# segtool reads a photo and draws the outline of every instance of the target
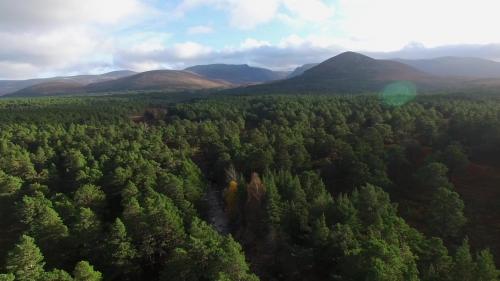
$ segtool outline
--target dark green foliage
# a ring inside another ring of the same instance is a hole
[[[11,274],[0,274],[0,281],[14,281],[15,279],[15,275]]]
[[[495,281],[499,280],[500,273],[497,269],[492,255],[489,250],[482,250],[478,255],[476,259],[476,271],[475,275],[478,281]]]
[[[22,184],[23,183],[21,179],[17,177],[7,175],[6,173],[1,170],[0,171],[0,195],[7,194],[12,194],[16,192],[21,188]]]
[[[215,232],[212,228],[205,223],[199,220],[194,220],[190,229],[190,233],[187,241],[185,247],[175,249],[173,256],[167,263],[164,271],[161,280],[217,280],[222,277],[228,280],[233,280],[252,281],[259,279],[249,272],[249,268],[245,260],[241,247],[231,236],[226,237],[222,237]]]
[[[433,234],[444,238],[449,237],[456,237],[466,222],[466,219],[463,212],[464,210],[464,204],[457,192],[445,187],[440,187],[435,191],[430,203],[429,210],[426,218],[429,226]]]
[[[28,281],[39,280],[44,273],[44,264],[45,266],[44,258],[40,250],[35,243],[35,241],[31,236],[23,235],[18,243],[8,254],[5,268],[7,272],[13,274],[16,280],[23,281]]]
[[[52,270],[52,271],[44,273],[40,280],[43,281],[71,281],[75,280],[70,276],[72,275],[69,274],[65,271],[57,269]]]
[[[163,95],[57,98],[0,101],[0,253],[11,252],[0,257],[0,263],[5,263],[0,280],[42,280],[46,281],[95,280],[250,280],[311,280],[413,280],[432,281],[499,280],[493,254],[499,254],[492,241],[492,252],[479,249],[491,241],[473,232],[482,215],[469,197],[482,187],[474,184],[464,187],[464,178],[486,166],[495,167],[500,145],[500,101],[493,97],[420,97],[404,106],[392,107],[371,96],[334,98],[318,96],[274,97],[216,97],[177,103]],[[213,221],[205,191],[226,188],[230,179],[237,183],[231,216],[221,233],[203,220]],[[248,186],[255,187],[255,172],[263,177],[256,197],[249,196]],[[480,250],[472,254],[467,241],[461,246],[456,244],[466,235],[471,237],[471,248]],[[490,225],[482,225],[480,229],[495,230],[494,219]],[[35,240],[24,236],[15,249],[15,242],[24,232]],[[496,210],[487,210],[495,217]]]
[[[474,272],[476,266],[473,260],[472,256],[470,252],[470,246],[468,240],[469,239],[465,239],[460,247],[456,251],[454,258],[454,266],[452,271],[453,273],[453,280],[460,281],[471,281],[476,280]]]
[[[105,260],[110,266],[109,274],[111,279],[116,276],[120,276],[122,280],[127,278],[128,273],[132,275],[139,270],[135,265],[137,254],[135,248],[132,244],[132,240],[128,236],[125,225],[118,217],[110,228],[107,236],[105,240]]]
[[[99,272],[94,270],[93,266],[91,265],[86,261],[79,261],[81,262],[77,263],[73,272],[74,278],[75,281],[101,281],[102,279],[102,274]]]

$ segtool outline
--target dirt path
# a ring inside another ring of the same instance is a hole
[[[207,191],[204,198],[207,204],[207,210],[208,222],[213,225],[218,232],[224,235],[229,234],[230,231],[228,218],[224,210],[224,206],[222,198],[222,190],[219,190],[213,186],[210,186]]]

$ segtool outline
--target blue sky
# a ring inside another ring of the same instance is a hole
[[[102,72],[120,69],[143,71],[154,69],[180,69],[197,64],[220,63],[244,63],[279,70],[288,70],[306,63],[319,62],[346,50],[358,51],[380,58],[427,58],[448,55],[481,57],[494,60],[500,60],[500,34],[497,29],[500,24],[500,19],[497,15],[500,5],[497,0],[316,0],[56,0],[0,0],[0,79],[15,79]]]

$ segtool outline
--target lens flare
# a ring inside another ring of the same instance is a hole
[[[409,81],[397,81],[386,86],[380,95],[382,102],[387,105],[392,106],[401,106],[413,100],[416,96],[417,92],[415,84]]]

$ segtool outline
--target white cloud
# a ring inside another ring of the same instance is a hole
[[[318,0],[306,0],[308,1],[300,0],[283,0],[283,3],[288,10],[294,15],[295,15],[300,19],[311,22],[323,22],[328,20],[332,18],[334,14],[334,5],[329,5],[322,1]]]
[[[338,26],[345,35],[342,44],[350,48],[377,51],[398,50],[410,42],[417,41],[431,47],[453,44],[484,44],[494,42],[500,42],[500,34],[498,30],[500,19],[497,14],[500,9],[500,2],[496,0],[459,1],[455,0],[421,0],[417,1],[409,0],[340,0],[337,6]]]
[[[245,29],[250,29],[255,27],[261,24],[266,23],[274,19],[279,7],[279,2],[275,0],[253,0],[251,1],[229,1],[230,17],[231,26],[232,25],[238,28]]]
[[[42,72],[54,71],[58,69],[65,69],[81,62],[83,57],[86,62],[91,62],[97,49],[101,51],[107,48],[106,39],[95,40],[100,36],[82,28],[83,29],[63,29],[37,34],[13,33],[0,32],[0,42],[2,42],[2,48],[0,48],[0,63],[3,65],[0,77],[19,77],[31,70],[31,75],[38,75]],[[11,71],[8,69],[21,69],[21,71]]]
[[[271,45],[268,41],[253,39],[255,38],[248,38],[240,44],[240,47],[243,49],[251,49],[258,48],[266,46],[271,46]]]
[[[191,10],[204,6],[226,11],[228,14],[230,26],[245,30],[252,29],[260,25],[279,19],[287,23],[295,25],[310,22],[323,22],[330,19],[334,14],[334,7],[321,0],[183,0],[177,7],[173,13],[175,17],[182,17]]]
[[[472,1],[452,0],[212,0],[181,0],[179,5],[168,1],[146,0],[0,0],[0,78],[23,78],[43,75],[91,72],[124,68],[140,71],[162,68],[183,68],[188,65],[211,63],[244,63],[277,69],[287,69],[304,63],[319,62],[346,50],[361,51],[379,58],[403,57],[410,58],[432,57],[449,55],[464,56],[476,56],[491,59],[500,59],[500,43],[500,34],[497,30],[500,23],[497,13],[500,9],[500,2],[496,0],[478,0]],[[272,22],[285,23],[288,27],[280,30],[274,29],[265,34],[277,34],[275,38],[259,38],[260,28],[276,28],[276,25],[262,26]],[[196,38],[217,39],[221,35],[222,43],[232,47],[216,48],[196,42]],[[214,29],[227,31],[226,26],[215,25],[211,16],[219,16],[221,12],[225,14],[223,24],[244,31],[229,30],[228,34],[214,33]],[[206,9],[207,17],[189,18],[189,13],[197,9]],[[175,21],[186,21],[187,27],[181,22],[181,33],[167,26]],[[233,32],[239,32],[238,38],[248,38],[240,42],[228,41]],[[163,5],[165,1],[172,10],[159,10]],[[405,48],[411,42],[421,42],[423,46],[412,45]],[[194,36],[211,33],[210,37]]]
[[[199,26],[193,26],[189,28],[188,28],[187,32],[189,35],[204,34],[209,34],[213,32],[214,32],[213,28],[209,26],[201,25],[197,25]]]
[[[207,55],[211,53],[213,51],[209,47],[199,44],[195,42],[184,42],[186,43],[181,43],[175,44],[173,49],[174,53],[177,58],[187,60],[199,58]]]
[[[137,71],[150,70],[160,68],[165,68],[182,69],[188,66],[199,64],[224,63],[235,64],[240,64],[245,63],[256,66],[266,67],[278,70],[288,70],[303,64],[313,62],[319,62],[339,53],[342,49],[332,44],[325,45],[322,41],[317,38],[302,38],[296,35],[292,35],[285,38],[279,43],[274,45],[269,42],[248,38],[235,47],[227,47],[220,50],[215,50],[207,46],[194,42],[186,42],[165,46],[160,50],[152,50],[149,52],[134,51],[136,48],[128,48],[120,50],[115,54],[115,64],[121,68],[126,68]]]
[[[56,74],[91,71],[96,68],[107,68],[112,55],[114,38],[109,35],[117,28],[126,28],[140,20],[143,15],[150,14],[153,10],[142,4],[141,0],[37,0],[28,0],[18,1],[0,0],[0,41],[3,45],[0,49],[0,77],[7,78],[34,77]]]
[[[57,28],[63,25],[65,27],[91,23],[96,24],[113,24],[126,17],[139,14],[145,11],[146,7],[138,0],[87,0],[83,1],[79,0],[30,0],[16,1],[0,0],[0,29],[4,30],[21,30],[24,32],[32,30],[37,30],[49,28]]]

